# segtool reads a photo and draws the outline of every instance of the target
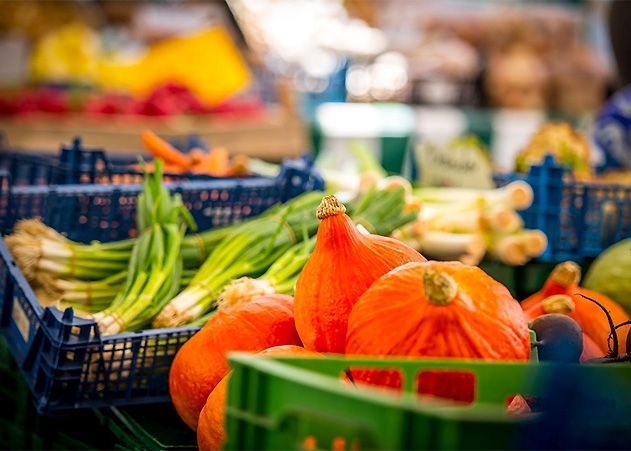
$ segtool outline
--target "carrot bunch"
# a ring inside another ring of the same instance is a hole
[[[194,148],[187,154],[180,151],[150,130],[146,130],[141,134],[143,145],[155,158],[164,160],[164,171],[168,173],[184,173],[205,174],[218,177],[244,175],[249,172],[248,157],[239,154],[231,159],[226,148],[220,147],[214,148],[208,152],[200,148]],[[152,164],[148,164],[148,169],[152,171]]]

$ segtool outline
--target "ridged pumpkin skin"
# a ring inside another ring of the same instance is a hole
[[[259,296],[248,303],[237,305],[218,311],[203,328],[182,346],[174,358],[169,375],[169,390],[174,407],[184,422],[192,429],[196,430],[199,414],[212,390],[229,371],[229,367],[226,356],[229,351],[252,351],[257,352],[274,346],[291,344],[300,345],[300,340],[296,331],[293,315],[293,299],[289,296],[277,295]]]
[[[351,312],[349,319],[346,352],[350,355],[356,355],[465,358],[491,360],[528,360],[530,356],[530,342],[527,324],[522,310],[505,287],[484,273],[481,269],[456,262],[409,263],[394,269],[376,281],[361,297]],[[421,372],[419,387],[419,393],[433,395],[461,401],[472,401],[474,395],[473,378],[470,374],[438,372]],[[452,290],[448,301],[442,305],[435,305],[435,296],[426,295],[429,283],[425,278],[439,274],[441,281],[447,274]],[[400,388],[401,382],[399,375],[380,371],[361,371],[353,374],[358,381]]]
[[[220,450],[226,439],[225,424],[225,410],[227,399],[227,392],[230,375],[230,372],[219,382],[209,396],[200,415],[197,430],[197,435],[198,447],[200,451]],[[291,345],[277,346],[261,351],[258,355],[278,356],[315,355],[319,354],[306,350],[302,347]]]
[[[342,212],[322,219],[318,229],[316,245],[297,282],[294,307],[297,330],[306,349],[322,352],[337,353],[344,353],[348,317],[354,304],[376,279],[399,265],[413,261],[425,261],[425,258],[412,248],[397,240],[377,235],[369,235],[359,232],[350,218]]]

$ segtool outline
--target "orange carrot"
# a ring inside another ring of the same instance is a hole
[[[145,147],[153,154],[155,158],[162,158],[166,164],[168,164],[180,166],[181,170],[186,170],[190,165],[190,158],[179,151],[177,149],[150,130],[144,130],[142,133],[142,140]]]
[[[230,168],[228,151],[224,148],[219,147],[213,149],[206,155],[200,163],[192,167],[193,172],[198,173],[203,173],[215,176],[222,177],[228,175]]]
[[[207,155],[207,153],[202,149],[196,147],[196,148],[191,149],[189,153],[191,164],[193,166],[200,164]]]

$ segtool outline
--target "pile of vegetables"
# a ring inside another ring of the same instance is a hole
[[[188,324],[204,324],[218,304],[231,305],[247,301],[260,294],[292,294],[299,274],[315,246],[315,233],[319,224],[314,212],[322,197],[321,193],[306,193],[240,223],[199,233],[185,234],[187,229],[194,231],[195,223],[177,195],[171,195],[162,185],[163,163],[158,158],[150,173],[148,167],[142,192],[138,197],[137,226],[140,233],[137,238],[117,242],[84,244],[73,242],[36,219],[20,221],[6,241],[15,258],[43,304],[75,308],[81,316],[95,318],[102,334],[113,334],[148,327],[172,327]],[[393,187],[385,189],[372,188],[350,206],[353,215],[364,228],[386,235],[415,218],[418,211],[406,204],[403,189]]]
[[[355,209],[355,224],[346,213],[346,208],[334,195],[323,197],[316,211],[318,223],[315,245],[298,277],[293,300],[280,294],[262,295],[219,303],[218,311],[198,334],[181,348],[170,371],[170,390],[174,405],[185,422],[197,432],[199,449],[218,449],[226,438],[224,424],[227,385],[230,377],[225,363],[226,353],[232,350],[245,350],[267,355],[293,355],[335,353],[351,355],[456,358],[508,361],[528,361],[533,345],[538,348],[540,359],[566,362],[623,361],[628,348],[619,344],[625,327],[631,327],[631,323],[618,305],[604,296],[579,287],[580,274],[573,263],[564,263],[555,269],[542,290],[520,304],[511,296],[508,290],[477,267],[454,261],[428,261],[414,249],[394,239],[369,233],[358,220],[360,208]],[[418,394],[469,403],[476,397],[472,374],[451,371],[423,372],[416,384]],[[401,374],[393,370],[350,369],[342,378],[355,390],[366,384],[402,390]],[[506,414],[523,414],[530,411],[528,401],[517,394],[510,402]],[[283,320],[283,327],[276,323],[277,304],[287,301],[292,305],[292,321]],[[241,287],[246,285],[270,287],[274,277],[237,282]],[[288,334],[267,350],[262,349],[261,340],[277,337],[279,332]],[[530,343],[529,327],[537,331],[539,341]],[[258,312],[257,320],[245,319],[252,309]],[[613,321],[619,322],[616,335],[610,325]],[[606,315],[598,315],[601,305]]]
[[[346,207],[334,196],[325,196],[315,212],[319,221],[315,246],[298,278],[292,307],[294,335],[285,336],[283,345],[292,345],[262,352],[279,355],[328,352],[368,355],[462,357],[492,360],[527,360],[530,356],[530,343],[527,322],[522,310],[506,289],[477,268],[457,262],[429,262],[414,249],[395,239],[369,233],[366,229],[382,210],[361,209],[361,202],[354,210],[355,224],[346,213]],[[170,390],[174,406],[186,423],[197,430],[200,449],[216,449],[225,438],[223,420],[228,369],[224,367],[225,353],[235,349],[261,352],[261,341],[289,328],[289,322],[272,325],[281,294],[259,296],[233,304],[222,304],[201,331],[182,347],[175,358],[170,374]],[[418,389],[420,393],[460,400],[471,399],[473,392],[472,381],[457,374],[430,374]],[[345,377],[347,381],[400,388],[400,382],[387,371],[362,371],[352,370]],[[238,317],[250,314],[250,309],[256,309],[260,319],[252,320]],[[221,381],[216,368],[222,368]]]
[[[296,305],[293,298],[280,293],[260,294],[256,290],[248,296],[241,296],[237,302],[227,301],[225,297],[200,331],[181,347],[171,366],[169,384],[173,404],[185,423],[194,429],[207,397],[216,390],[220,381],[228,372],[226,353],[234,350],[262,351],[268,347],[280,345],[301,345],[306,342],[305,332],[313,327],[309,323],[297,327],[298,311],[308,311],[304,304],[298,305],[298,290],[313,290],[308,286],[311,275],[318,275],[321,268],[306,267],[301,272],[294,270],[306,261],[322,261],[326,248],[340,244],[343,248],[333,248],[344,252],[346,262],[330,265],[331,277],[339,278],[353,271],[358,274],[368,270],[369,276],[362,275],[367,282],[403,262],[425,260],[419,253],[394,239],[369,233],[365,228],[373,228],[372,224],[382,224],[377,229],[390,233],[392,229],[413,218],[417,212],[402,213],[405,209],[402,189],[392,189],[381,191],[373,189],[354,208],[354,215],[361,220],[362,225],[356,224],[344,213],[345,207],[332,196],[326,196],[321,202],[312,218],[318,231],[313,252],[307,259],[303,253],[314,240],[310,238],[299,244],[300,248],[290,247],[277,262],[284,262],[274,272],[280,278],[298,276]],[[348,302],[338,305],[326,301],[328,308],[335,307],[335,324],[324,324],[321,333],[328,334],[338,326],[345,329],[335,331],[332,341],[344,351],[346,317],[355,300],[349,297]],[[363,250],[374,254],[372,260],[357,267],[352,266],[362,262],[366,254],[359,254]],[[261,239],[251,236],[252,242],[242,244],[247,248]],[[368,287],[359,285],[356,297]],[[194,285],[201,293],[208,285]],[[303,218],[303,226],[309,228],[310,220]],[[262,279],[250,279],[253,286]],[[390,263],[382,264],[382,259],[390,259]],[[203,440],[214,441],[205,434]],[[343,257],[336,253],[332,260]],[[247,228],[248,234],[252,235],[254,230]],[[213,396],[225,399],[225,394]],[[319,287],[327,288],[322,282]],[[306,350],[313,351],[308,345]]]
[[[137,202],[137,238],[113,243],[75,243],[36,220],[21,221],[6,240],[24,274],[47,303],[74,307],[96,320],[103,335],[152,327],[172,327],[191,323],[204,327],[179,349],[170,369],[169,389],[174,407],[184,422],[197,433],[200,449],[217,449],[225,439],[223,420],[229,371],[226,355],[232,351],[247,351],[270,355],[317,355],[324,353],[370,356],[457,358],[496,361],[529,361],[532,346],[537,346],[541,360],[602,362],[631,360],[631,319],[621,306],[603,294],[580,287],[580,269],[569,261],[554,269],[542,290],[519,304],[507,289],[473,264],[487,251],[501,260],[517,264],[545,249],[545,237],[523,229],[514,210],[527,206],[533,198],[528,186],[518,182],[496,190],[412,189],[404,179],[386,176],[373,167],[360,195],[345,205],[335,196],[308,192],[243,222],[196,234],[194,221],[180,199],[162,185],[162,162],[157,158],[152,175],[147,174]],[[416,393],[463,403],[473,402],[475,395],[473,375],[454,371],[428,372],[417,379]],[[351,369],[342,377],[354,390],[366,383],[401,391],[402,377],[395,370]],[[512,413],[529,411],[527,400],[515,395],[509,406]],[[470,246],[470,236],[482,241],[477,254]],[[530,343],[529,327],[538,333],[538,342]],[[428,256],[450,261],[426,261]]]
[[[563,122],[549,122],[542,125],[532,137],[523,150],[517,155],[515,165],[518,172],[527,172],[530,166],[534,164],[542,164],[545,155],[552,154],[556,162],[570,168],[578,179],[587,179],[591,178],[590,155],[590,146],[586,136],[567,123]]]
[[[412,192],[422,205],[418,219],[412,223],[397,231],[394,236],[404,241],[430,258],[449,261],[456,260],[472,265],[478,264],[486,255],[507,265],[521,265],[541,255],[547,247],[547,237],[542,231],[524,229],[523,222],[516,211],[526,209],[532,204],[533,196],[531,187],[524,181],[514,181],[503,187],[491,190],[478,190],[459,188],[417,188]]]
[[[581,362],[606,357],[616,359],[631,352],[631,318],[619,304],[602,293],[590,290],[579,286],[581,275],[580,267],[575,262],[567,261],[556,266],[549,276],[541,290],[530,296],[521,303],[528,320],[533,321],[540,317],[550,314],[564,315],[574,320],[582,333],[582,352],[579,352]]]

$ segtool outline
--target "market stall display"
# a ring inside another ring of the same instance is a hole
[[[535,5],[489,2],[378,0],[228,0],[217,2],[66,2],[57,8],[36,0],[27,7],[18,2],[6,6],[0,21],[0,179],[0,405],[0,448],[21,449],[627,449],[631,427],[631,276],[631,172],[626,169],[629,89],[619,89],[626,62],[616,46],[617,77],[606,40],[606,2],[569,2]]]

